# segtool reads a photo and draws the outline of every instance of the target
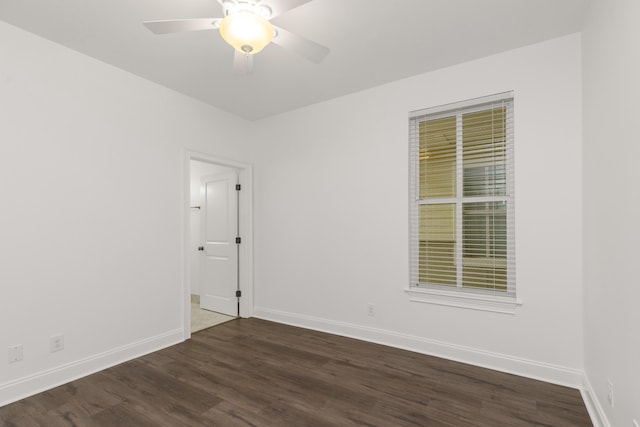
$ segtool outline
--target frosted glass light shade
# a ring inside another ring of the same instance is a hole
[[[239,11],[225,17],[220,24],[220,34],[225,41],[239,51],[248,54],[254,54],[262,50],[274,37],[275,31],[270,22],[257,14],[250,11]]]

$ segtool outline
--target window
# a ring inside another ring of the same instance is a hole
[[[411,265],[409,293],[418,298],[427,295],[445,297],[447,303],[458,300],[488,302],[492,308],[503,301],[510,308],[515,301],[515,273],[513,149],[513,103],[511,92],[412,113],[410,117],[410,245]]]

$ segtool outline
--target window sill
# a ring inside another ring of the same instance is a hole
[[[477,294],[469,292],[463,292],[410,287],[405,290],[412,302],[435,304],[470,309],[486,311],[507,314],[515,314],[517,307],[522,305],[522,301],[509,297],[504,297],[493,295]]]

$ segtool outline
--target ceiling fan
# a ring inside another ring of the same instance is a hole
[[[287,11],[307,3],[312,0],[217,0],[223,8],[223,18],[205,18],[145,21],[144,25],[155,34],[161,34],[205,30],[219,30],[222,37],[227,43],[234,47],[234,56],[233,67],[235,73],[245,75],[251,73],[253,66],[253,56],[270,43],[274,43],[299,55],[314,63],[319,63],[330,53],[328,48],[271,24],[271,19]]]

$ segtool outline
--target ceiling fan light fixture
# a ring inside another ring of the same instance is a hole
[[[257,8],[257,13],[266,19],[272,18],[271,17],[272,13],[272,9],[269,6],[265,5],[259,5]]]
[[[227,16],[221,21],[219,30],[222,37],[225,41],[239,51],[246,54],[254,54],[259,52],[267,45],[271,42],[275,34],[275,30],[269,21],[256,13],[246,10],[242,10]]]
[[[223,10],[226,16],[235,12],[236,10],[236,4],[234,1],[230,0],[224,0],[222,3]]]

